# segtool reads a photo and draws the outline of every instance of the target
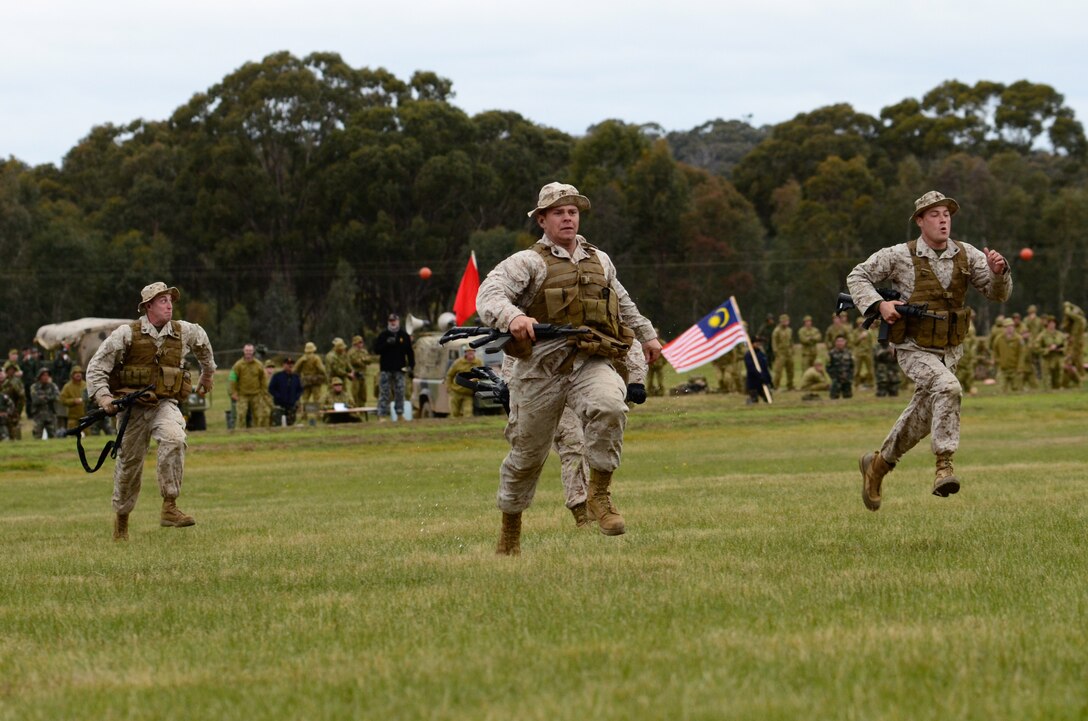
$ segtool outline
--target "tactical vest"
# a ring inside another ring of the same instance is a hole
[[[634,338],[634,331],[622,325],[619,314],[618,299],[610,287],[595,247],[584,242],[583,247],[589,254],[588,258],[578,263],[554,255],[549,247],[540,243],[531,248],[541,256],[547,267],[547,276],[541,288],[525,310],[527,315],[542,322],[588,328],[590,332],[581,336],[570,336],[569,344],[591,355],[601,355],[619,363],[625,358]],[[512,354],[524,358],[515,350]]]
[[[892,343],[903,343],[908,336],[921,346],[933,348],[945,348],[960,345],[969,331],[968,309],[964,306],[970,273],[965,249],[961,245],[960,252],[953,256],[953,273],[948,289],[943,288],[932,267],[928,258],[917,254],[917,238],[906,243],[913,262],[915,277],[914,289],[907,302],[911,304],[927,303],[929,311],[944,315],[943,319],[904,317],[891,325],[888,337]]]
[[[132,341],[121,362],[110,374],[109,387],[113,395],[126,394],[154,383],[155,397],[179,400],[187,398],[192,388],[190,373],[183,368],[182,343],[180,339],[181,327],[179,321],[171,321],[173,335],[164,335],[161,347],[157,347],[154,339],[142,332],[140,320],[131,323]]]

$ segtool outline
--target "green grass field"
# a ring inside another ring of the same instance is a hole
[[[535,504],[525,515],[522,557],[494,556],[500,516],[494,505],[497,468],[505,451],[500,418],[226,433],[216,407],[209,432],[192,434],[182,508],[199,520],[193,529],[160,529],[152,455],[127,545],[111,542],[111,463],[93,477],[81,471],[71,440],[0,445],[0,719],[1088,719],[1088,556],[1085,552],[1088,396],[1078,391],[966,398],[957,471],[965,488],[947,500],[929,495],[933,460],[927,445],[913,450],[886,480],[884,509],[872,514],[861,506],[857,457],[878,444],[908,398],[806,403],[787,393],[774,406],[746,407],[738,395],[654,399],[633,411],[614,493],[629,532],[613,539],[575,526],[563,505],[556,461],[549,461]]]

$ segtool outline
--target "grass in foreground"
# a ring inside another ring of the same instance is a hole
[[[5,444],[0,454],[0,719],[347,718],[503,719],[612,718],[1078,719],[1088,716],[1085,651],[1088,646],[1088,562],[1083,551],[1087,493],[1083,481],[1088,404],[1082,393],[973,398],[965,402],[963,441],[956,465],[965,490],[948,500],[929,496],[933,457],[920,446],[885,481],[885,507],[874,515],[861,507],[857,456],[877,445],[907,399],[801,404],[787,394],[773,407],[746,408],[734,397],[655,399],[632,414],[616,495],[630,532],[614,539],[575,528],[561,501],[557,463],[549,462],[534,506],[526,513],[522,558],[496,558],[495,471],[505,451],[500,418],[327,429],[193,434],[181,507],[199,520],[191,529],[160,529],[152,455],[127,545],[110,542],[110,465],[93,477],[82,473],[69,442]]]

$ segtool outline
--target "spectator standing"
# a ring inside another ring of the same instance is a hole
[[[406,373],[410,373],[414,366],[414,355],[411,338],[401,327],[399,315],[392,313],[387,318],[387,327],[375,339],[373,350],[379,358],[379,397],[378,410],[379,420],[387,420],[390,415],[390,403],[392,402],[398,416],[404,413]]]
[[[43,365],[38,368],[37,380],[31,387],[29,402],[31,409],[31,417],[34,422],[34,439],[43,439],[43,432],[50,438],[56,437],[56,415],[55,402],[59,399],[60,391],[52,381],[50,367]]]
[[[359,334],[352,337],[352,345],[348,352],[348,357],[351,367],[351,390],[355,407],[366,407],[368,394],[367,383],[367,372],[372,358],[366,350],[363,337]]]
[[[284,357],[282,370],[273,374],[269,382],[268,390],[272,397],[273,404],[282,410],[287,425],[294,425],[299,402],[303,393],[302,383],[299,375],[294,372],[294,360],[290,357]]]
[[[14,410],[7,417],[8,436],[12,441],[21,440],[21,416],[25,408],[27,398],[20,374],[21,370],[18,364],[9,360],[4,367],[4,378],[0,386],[0,390],[11,400]]]
[[[295,367],[300,378],[302,387],[300,424],[309,421],[312,425],[316,420],[316,415],[324,395],[324,389],[328,378],[323,361],[317,354],[317,346],[312,342],[306,342],[303,353]],[[312,419],[309,414],[315,415]]]
[[[261,412],[264,407],[263,398],[266,391],[268,381],[261,362],[255,358],[255,346],[248,342],[243,348],[243,357],[234,364],[231,373],[230,396],[237,404],[236,424],[240,427],[246,427],[247,414],[251,415],[252,425],[256,427],[268,427],[271,418]]]
[[[63,387],[60,392],[60,401],[67,409],[67,414],[65,428],[66,432],[73,430],[78,427],[80,418],[84,415],[84,394],[86,387],[86,383],[83,377],[83,368],[79,365],[72,365],[70,372],[70,379]]]

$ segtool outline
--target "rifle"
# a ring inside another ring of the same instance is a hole
[[[907,316],[940,320],[945,320],[946,316],[928,312],[928,303],[914,304],[903,303],[896,306],[896,311],[902,316]],[[836,314],[856,308],[853,299],[848,293],[840,292],[837,297]],[[902,295],[899,291],[888,288],[878,288],[877,291],[883,300],[888,301],[902,300]],[[878,308],[879,304],[875,304],[876,310],[866,315],[862,327],[868,330],[877,320],[882,320]],[[888,343],[889,323],[881,322],[878,338],[880,344],[886,346]]]
[[[477,395],[483,398],[489,398],[499,402],[509,416],[510,409],[510,397],[508,385],[491,367],[485,365],[473,368],[469,371],[455,374],[455,381],[458,385],[471,390]]]
[[[501,349],[514,338],[509,331],[505,332],[486,326],[476,326],[474,327],[451,327],[439,338],[439,343],[443,345],[453,340],[479,336],[483,336],[470,342],[468,346],[474,349],[487,345],[486,351],[495,352]],[[569,325],[543,324],[534,324],[533,328],[536,340],[546,340],[566,336],[580,335],[591,332],[586,328]]]
[[[143,388],[111,401],[111,405],[115,406],[124,413],[117,431],[116,438],[108,440],[102,451],[96,465],[92,469],[88,464],[82,442],[82,432],[100,421],[108,415],[103,408],[95,408],[80,419],[76,429],[71,432],[76,435],[79,458],[86,472],[95,473],[102,465],[107,455],[115,459],[120,447],[133,405],[143,398],[150,395],[156,384],[149,384]]]

